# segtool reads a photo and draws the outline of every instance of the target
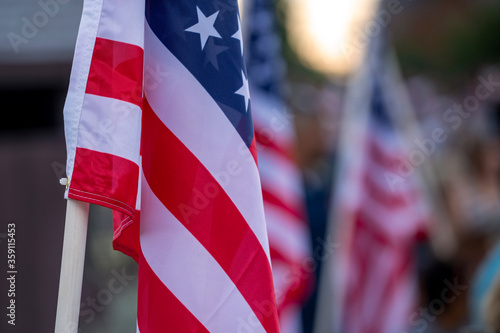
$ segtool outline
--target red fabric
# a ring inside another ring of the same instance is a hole
[[[87,85],[86,93],[100,96],[113,98],[132,103],[141,106],[142,100],[143,58],[143,49],[135,45],[120,42],[102,38],[97,38],[94,49]]]
[[[101,205],[113,209],[117,210],[133,218],[135,213],[135,205],[138,186],[137,182],[139,175],[139,169],[137,165],[129,160],[113,155],[83,148],[77,148],[75,159],[75,163],[68,195],[71,198]]]
[[[151,268],[141,252],[140,252],[138,264],[139,262],[138,304],[142,304],[138,308],[137,319],[140,332],[154,332],[199,333],[210,332],[198,320],[175,296],[162,282],[157,276]]]
[[[165,206],[199,241],[222,267],[254,311],[266,330],[270,332],[277,331],[277,312],[264,313],[259,309],[263,304],[274,303],[274,293],[271,283],[256,283],[259,279],[272,281],[272,275],[265,252],[256,237],[239,211],[219,184],[191,152],[160,120],[145,99],[143,114],[143,168],[144,174],[154,193]],[[168,146],[169,155],[163,153]],[[261,287],[256,289],[256,284]]]

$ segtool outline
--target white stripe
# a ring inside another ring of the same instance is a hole
[[[86,94],[81,117],[78,138],[78,147],[89,149],[118,156],[132,161],[139,165],[141,126],[141,110],[137,105],[111,98],[96,95]]]
[[[231,280],[211,255],[185,227],[168,211],[153,193],[146,179],[142,178],[142,202],[140,242],[144,256],[152,269],[162,282],[197,319],[211,332],[237,332],[240,326],[251,318],[251,324],[256,325],[252,310]],[[255,332],[266,332],[259,322],[257,327],[253,327]]]
[[[310,254],[310,241],[308,237],[308,230],[305,224],[298,220],[294,217],[287,213],[284,213],[282,209],[270,204],[265,203],[264,207],[265,211],[268,233],[271,246],[285,257],[299,263]]]
[[[291,282],[293,282],[290,275],[290,269],[289,265],[280,261],[273,261],[272,266],[272,274],[276,300],[278,308],[282,304],[285,298],[287,292],[290,287]]]
[[[388,154],[396,156],[401,155],[404,151],[402,143],[400,139],[393,130],[387,128],[382,126],[372,119],[368,129],[368,140],[377,140],[380,142],[379,146],[384,148],[384,149]]]
[[[257,167],[249,150],[239,135],[220,108],[199,82],[192,75],[158,39],[146,23],[145,34],[145,62],[153,68],[162,68],[170,76],[165,80],[159,77],[157,86],[153,86],[145,91],[149,103],[160,119],[183,143],[198,159],[215,178],[224,189],[249,225],[261,244],[269,260],[269,249],[267,235],[265,228],[262,194],[260,187],[260,180]]]
[[[390,179],[386,177],[386,173],[387,169],[372,159],[368,157],[366,169],[371,180],[378,184],[381,189],[385,189],[389,194],[403,196],[407,197],[411,195],[409,204],[412,206],[415,213],[422,217],[429,216],[429,205],[420,194],[424,193],[422,186],[423,182],[417,169],[418,165],[414,167],[414,171],[410,175],[396,173],[391,176],[400,177],[398,178]],[[394,181],[392,188],[388,181]]]
[[[289,266],[280,262],[273,263],[273,275],[276,293],[276,297],[279,307],[286,293],[289,289],[291,284],[298,277],[296,276],[290,275],[290,271]],[[280,332],[283,333],[298,333],[302,332],[301,327],[301,317],[299,304],[290,304],[281,309],[279,318]]]
[[[402,230],[415,229],[415,223],[427,215],[424,201],[418,196],[410,199],[409,206],[396,209],[384,207],[378,203],[369,195],[364,191],[364,173],[367,173],[369,178],[377,184],[381,190],[385,190],[390,195],[409,196],[413,192],[419,192],[416,183],[416,173],[406,177],[397,178],[393,190],[389,184],[390,180],[386,178],[386,173],[387,169],[372,158],[365,152],[365,161],[351,161],[351,167],[346,169],[347,177],[349,181],[344,182],[344,190],[340,198],[343,206],[352,209],[362,208],[377,221],[381,221],[380,216],[384,216],[385,220],[379,224],[384,229],[390,234],[394,235]],[[382,144],[383,140],[388,139],[387,134],[385,139],[380,136],[375,137],[373,132],[368,140],[374,141],[381,149],[387,155],[396,157],[400,156],[401,148],[396,148],[393,141],[391,149],[388,145]],[[413,222],[413,226],[408,225],[408,222]],[[358,171],[361,165],[363,171]],[[403,228],[394,228],[395,225]],[[364,149],[369,148],[365,145]]]
[[[145,2],[140,0],[130,0],[125,3],[123,1],[115,0],[105,0],[102,9],[101,20],[97,34],[98,37],[131,44],[136,45],[142,48],[144,40],[144,24]]]
[[[396,208],[389,208],[378,203],[369,195],[365,195],[364,199],[362,200],[363,204],[361,208],[366,215],[370,217],[371,222],[375,223],[377,228],[391,239],[394,240],[403,240],[407,237],[409,237],[417,231],[420,225],[419,222],[423,217],[417,212],[413,206],[409,206]]]
[[[369,160],[366,169],[369,179],[373,181],[382,190],[393,196],[407,195],[411,192],[415,192],[416,190],[414,178],[411,174],[409,177],[400,176],[398,173],[385,174],[389,171],[374,160]]]
[[[136,200],[136,205],[135,209],[138,211],[142,210],[141,209],[141,191],[142,173],[142,156],[139,156],[139,165],[138,163],[139,168],[138,183],[138,188]]]
[[[399,255],[393,249],[384,244],[379,244],[376,240],[375,242],[371,237],[367,245],[369,258],[367,265],[368,266],[367,271],[370,277],[361,277],[366,279],[365,292],[361,304],[361,316],[368,322],[377,323],[377,311],[373,310],[384,304],[384,297],[383,293],[390,279],[391,274],[394,274],[393,266],[398,264],[396,256]]]
[[[281,147],[289,147],[293,144],[293,140],[295,136],[292,121],[295,116],[289,113],[285,105],[278,100],[262,92],[258,89],[253,89],[251,86],[252,106],[252,113],[256,129],[264,130],[264,133],[268,135],[271,140]]]
[[[403,332],[404,330],[409,328],[409,318],[413,310],[417,309],[417,282],[415,277],[415,273],[411,271],[411,267],[406,273],[397,283],[397,288],[390,298],[386,299],[387,304],[390,304],[390,308],[387,312],[387,316],[385,320],[385,325],[381,327],[383,332]]]
[[[102,4],[102,0],[86,1],[85,0],[76,44],[68,92],[64,107],[64,119],[65,137],[67,149],[67,157],[66,170],[67,176],[70,176],[73,172],[79,129],[79,123],[82,111],[82,107],[86,89],[88,76],[98,27]],[[65,195],[66,199],[69,187],[66,187]]]
[[[289,204],[298,211],[300,211],[300,207],[302,196],[302,187],[299,181],[302,178],[296,166],[281,156],[268,149],[264,149],[259,151],[258,152],[258,157],[260,176],[264,188],[272,189],[271,192],[284,202]]]

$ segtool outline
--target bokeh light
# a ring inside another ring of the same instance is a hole
[[[363,53],[361,49],[351,50],[351,40],[359,29],[369,18],[374,6],[377,1],[373,0],[334,1],[328,0],[287,0],[289,9],[287,27],[289,34],[289,40],[291,45],[305,64],[313,69],[333,75],[345,75],[359,63],[360,58]]]

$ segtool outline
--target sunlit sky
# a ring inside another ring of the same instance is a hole
[[[289,33],[289,40],[292,46],[304,62],[315,69],[329,74],[340,75],[345,74],[358,64],[364,48],[355,46],[353,39],[359,40],[362,36],[362,31],[373,10],[377,0],[289,0],[289,20],[286,25]]]
[[[365,49],[354,42],[360,40],[365,36],[363,32],[376,6],[380,0],[284,0],[286,3],[288,22],[286,22],[288,34],[288,39],[292,47],[306,65],[328,75],[342,76],[350,72],[358,64]],[[238,0],[242,14],[244,20],[246,5],[245,0]]]

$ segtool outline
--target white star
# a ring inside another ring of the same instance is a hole
[[[242,77],[242,87],[241,87],[234,93],[243,96],[245,101],[245,112],[249,111],[248,110],[248,105],[250,98],[249,88],[248,84],[248,80],[245,76],[243,71],[241,71]]]
[[[238,15],[238,31],[230,37],[237,39],[238,41],[239,39],[241,51],[241,55],[243,55],[243,38],[242,33],[240,19]]]
[[[202,50],[203,50],[209,37],[211,36],[221,38],[220,34],[217,31],[214,26],[215,21],[219,12],[218,11],[211,15],[206,17],[201,10],[197,6],[198,23],[184,30],[186,31],[200,34],[201,46]]]

